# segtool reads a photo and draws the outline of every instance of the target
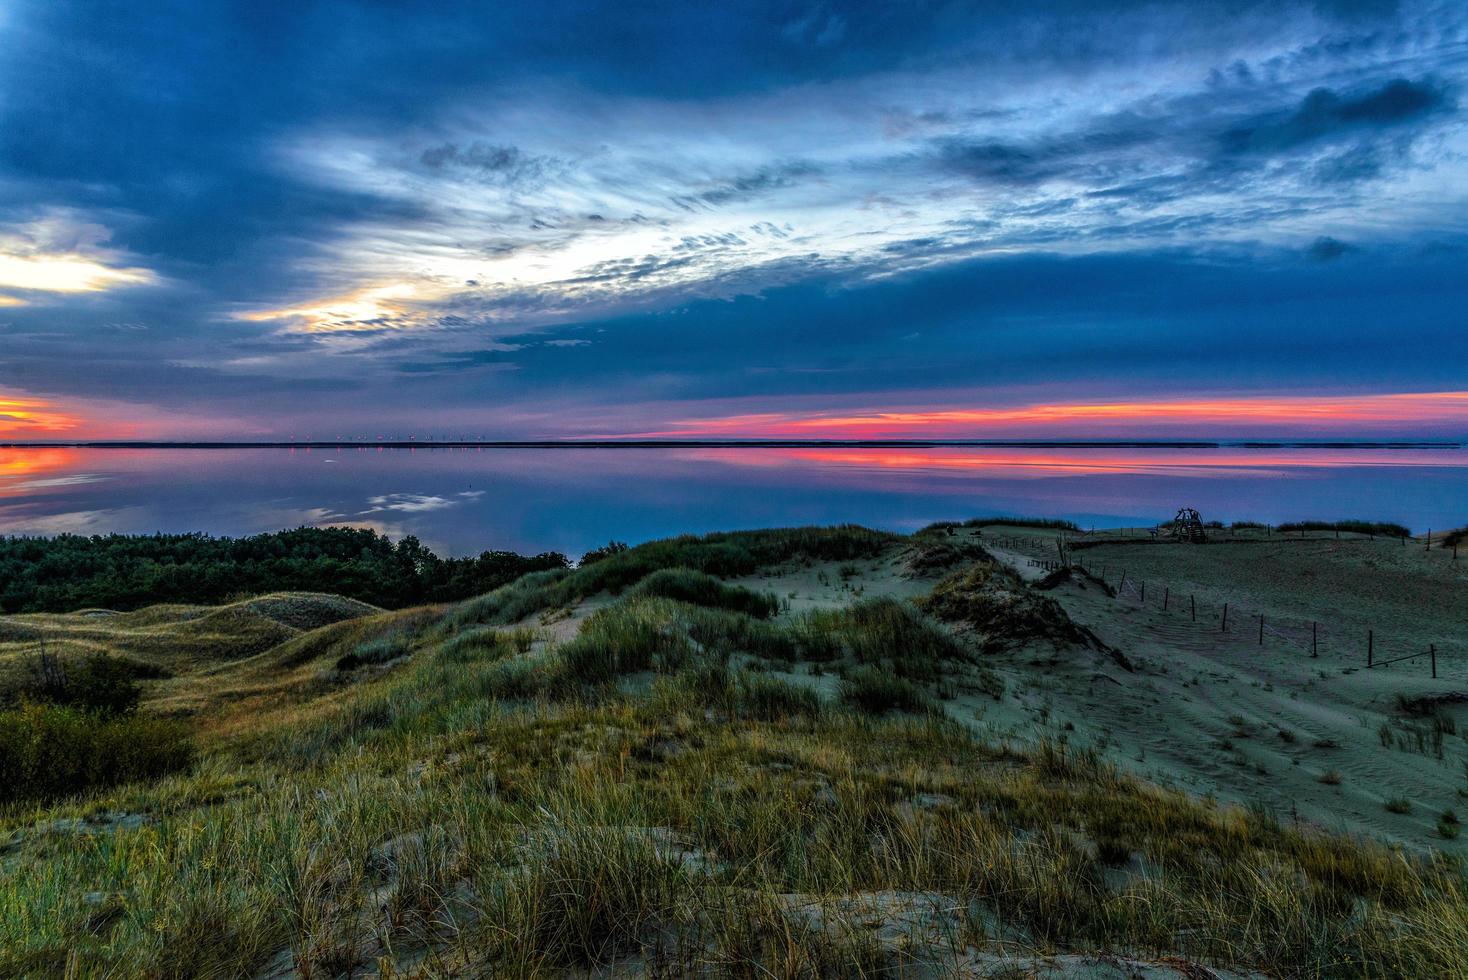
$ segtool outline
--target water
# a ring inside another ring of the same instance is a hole
[[[784,525],[853,522],[900,531],[936,520],[1003,513],[1066,518],[1097,527],[1151,525],[1190,505],[1208,519],[1278,521],[1359,517],[1400,522],[1419,532],[1468,524],[1468,452],[1461,448],[1189,448],[1002,448],[946,447],[929,449],[767,448],[593,449],[146,449],[62,448],[0,449],[0,533],[27,534],[192,531],[235,536],[302,525],[345,524],[372,527],[392,535],[414,534],[443,555],[464,555],[491,548],[531,552],[554,549],[574,555],[613,538],[634,542],[677,533]]]

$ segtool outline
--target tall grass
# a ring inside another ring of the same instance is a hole
[[[908,605],[882,602],[785,623],[649,594],[633,594],[587,618],[576,639],[552,645],[466,621],[442,620],[403,665],[285,714],[263,716],[250,744],[212,744],[189,775],[97,792],[84,805],[149,813],[150,823],[58,847],[53,832],[23,834],[0,879],[0,976],[253,976],[287,965],[303,976],[343,976],[373,968],[438,975],[547,975],[560,971],[803,977],[924,974],[980,951],[1178,956],[1240,971],[1303,977],[1463,976],[1468,973],[1468,887],[1460,865],[1283,823],[1266,812],[1216,806],[1120,773],[1093,751],[1056,741],[1025,752],[990,743],[927,705],[928,680],[974,669],[967,648]],[[813,676],[751,669],[765,660],[811,661],[843,671],[841,692],[858,711],[821,699]],[[611,682],[643,670],[656,673],[645,689]],[[9,810],[8,819],[30,826],[35,814]],[[908,922],[912,941],[889,936]]]
[[[570,572],[556,571],[530,574],[483,597],[462,604],[450,616],[456,625],[475,623],[502,625],[516,622],[536,613],[559,608],[604,591],[618,595],[656,572],[680,568],[710,576],[729,577],[749,574],[760,568],[791,560],[845,561],[872,557],[901,540],[895,535],[851,525],[827,528],[813,527],[686,536],[650,542],[622,551],[615,551]],[[676,587],[666,580],[662,587]]]
[[[738,586],[728,585],[708,574],[688,569],[677,568],[657,570],[639,581],[632,591],[634,595],[657,596],[748,615],[758,618],[768,618],[779,611],[779,601],[770,593],[760,593]]]

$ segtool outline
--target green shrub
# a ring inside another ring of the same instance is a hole
[[[125,714],[135,709],[142,695],[134,677],[150,672],[120,658],[111,657],[99,652],[65,664],[56,655],[43,651],[28,662],[29,680],[21,690],[22,695],[32,700],[72,707],[105,715]]]
[[[746,614],[758,618],[767,618],[779,611],[779,602],[772,594],[755,592],[746,588],[726,584],[706,573],[684,568],[657,570],[641,580],[632,591],[633,595],[657,596]]]
[[[188,727],[180,722],[137,713],[108,716],[61,705],[28,703],[16,709],[0,713],[0,802],[30,799],[49,799],[128,782],[155,778],[189,767],[195,755]]]
[[[850,671],[840,684],[840,696],[844,702],[870,714],[881,714],[891,710],[899,710],[916,713],[927,711],[930,701],[919,687],[910,681],[872,666],[863,666]]]
[[[612,556],[624,553],[629,550],[629,546],[624,542],[612,540],[607,545],[587,551],[579,561],[578,567],[585,567]]]

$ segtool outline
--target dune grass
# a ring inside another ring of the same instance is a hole
[[[635,595],[657,596],[746,614],[758,618],[768,618],[780,611],[779,600],[767,593],[758,593],[746,588],[728,585],[705,573],[683,568],[669,568],[653,572],[639,581],[632,591]]]
[[[563,586],[577,571],[535,575],[463,606],[367,618],[298,637],[264,659],[277,668],[331,670],[338,657],[377,649],[409,653],[225,730],[200,727],[196,763],[53,803],[0,805],[0,826],[13,835],[0,854],[0,976],[250,976],[289,965],[301,976],[339,976],[370,968],[441,975],[556,975],[614,968],[657,975],[825,977],[956,973],[980,951],[1021,957],[1066,952],[1190,960],[1284,977],[1460,976],[1468,972],[1468,881],[1460,864],[1281,822],[1264,810],[1221,806],[1120,773],[1089,747],[1047,741],[1026,749],[988,741],[947,716],[931,693],[941,684],[986,684],[974,647],[910,605],[884,598],[807,616],[761,619],[707,587],[621,585],[622,598],[588,616],[573,639],[546,643],[547,630],[490,624],[518,607],[531,616],[592,583]],[[64,822],[96,814],[136,814],[136,823],[85,834]]]
[[[793,560],[845,561],[873,557],[901,540],[898,536],[853,525],[826,528],[812,527],[724,533],[659,540],[608,554],[593,563],[568,572],[555,571],[529,575],[459,607],[454,620],[457,625],[473,622],[495,625],[514,623],[539,612],[560,608],[602,592],[617,595],[661,570],[683,569],[710,576],[729,577],[749,574],[760,568]]]
[[[848,975],[926,959],[954,963],[967,947],[1173,955],[1297,976],[1456,976],[1468,967],[1468,902],[1460,869],[1444,860],[1413,859],[1370,844],[1287,827],[1258,812],[1211,806],[1119,774],[1090,753],[1053,743],[1027,755],[987,744],[937,714],[873,719],[811,702],[774,712],[709,713],[736,675],[677,671],[646,695],[546,696],[515,705],[482,699],[483,678],[512,659],[447,657],[441,651],[416,657],[403,670],[363,687],[318,722],[343,736],[325,745],[308,726],[284,725],[269,733],[297,763],[246,762],[218,746],[196,774],[96,798],[92,806],[149,812],[148,825],[57,847],[54,835],[31,836],[0,887],[0,971],[8,975],[250,975],[284,956],[310,975],[335,975],[388,958],[513,975],[601,965],[629,958],[665,974]],[[900,921],[920,895],[942,896],[944,928],[909,950],[882,947],[839,911],[851,896],[883,896],[880,913]],[[831,927],[814,928],[796,905],[821,906]]]
[[[1276,526],[1275,530],[1279,533],[1318,531],[1335,531],[1386,537],[1405,538],[1413,536],[1410,529],[1397,523],[1360,520],[1330,521],[1304,521],[1284,523]]]

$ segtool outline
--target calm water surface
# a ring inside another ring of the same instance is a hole
[[[1444,449],[947,448],[924,449],[794,449],[746,448],[632,449],[0,449],[0,533],[25,534],[191,531],[236,535],[295,526],[341,524],[373,527],[392,535],[413,534],[442,554],[467,554],[490,548],[578,553],[613,538],[634,542],[684,532],[849,521],[902,531],[933,521],[1003,513],[1067,518],[1098,527],[1152,524],[1185,505],[1198,508],[1206,519],[1270,521],[1359,517],[1397,521],[1420,531],[1468,524],[1468,450]]]

